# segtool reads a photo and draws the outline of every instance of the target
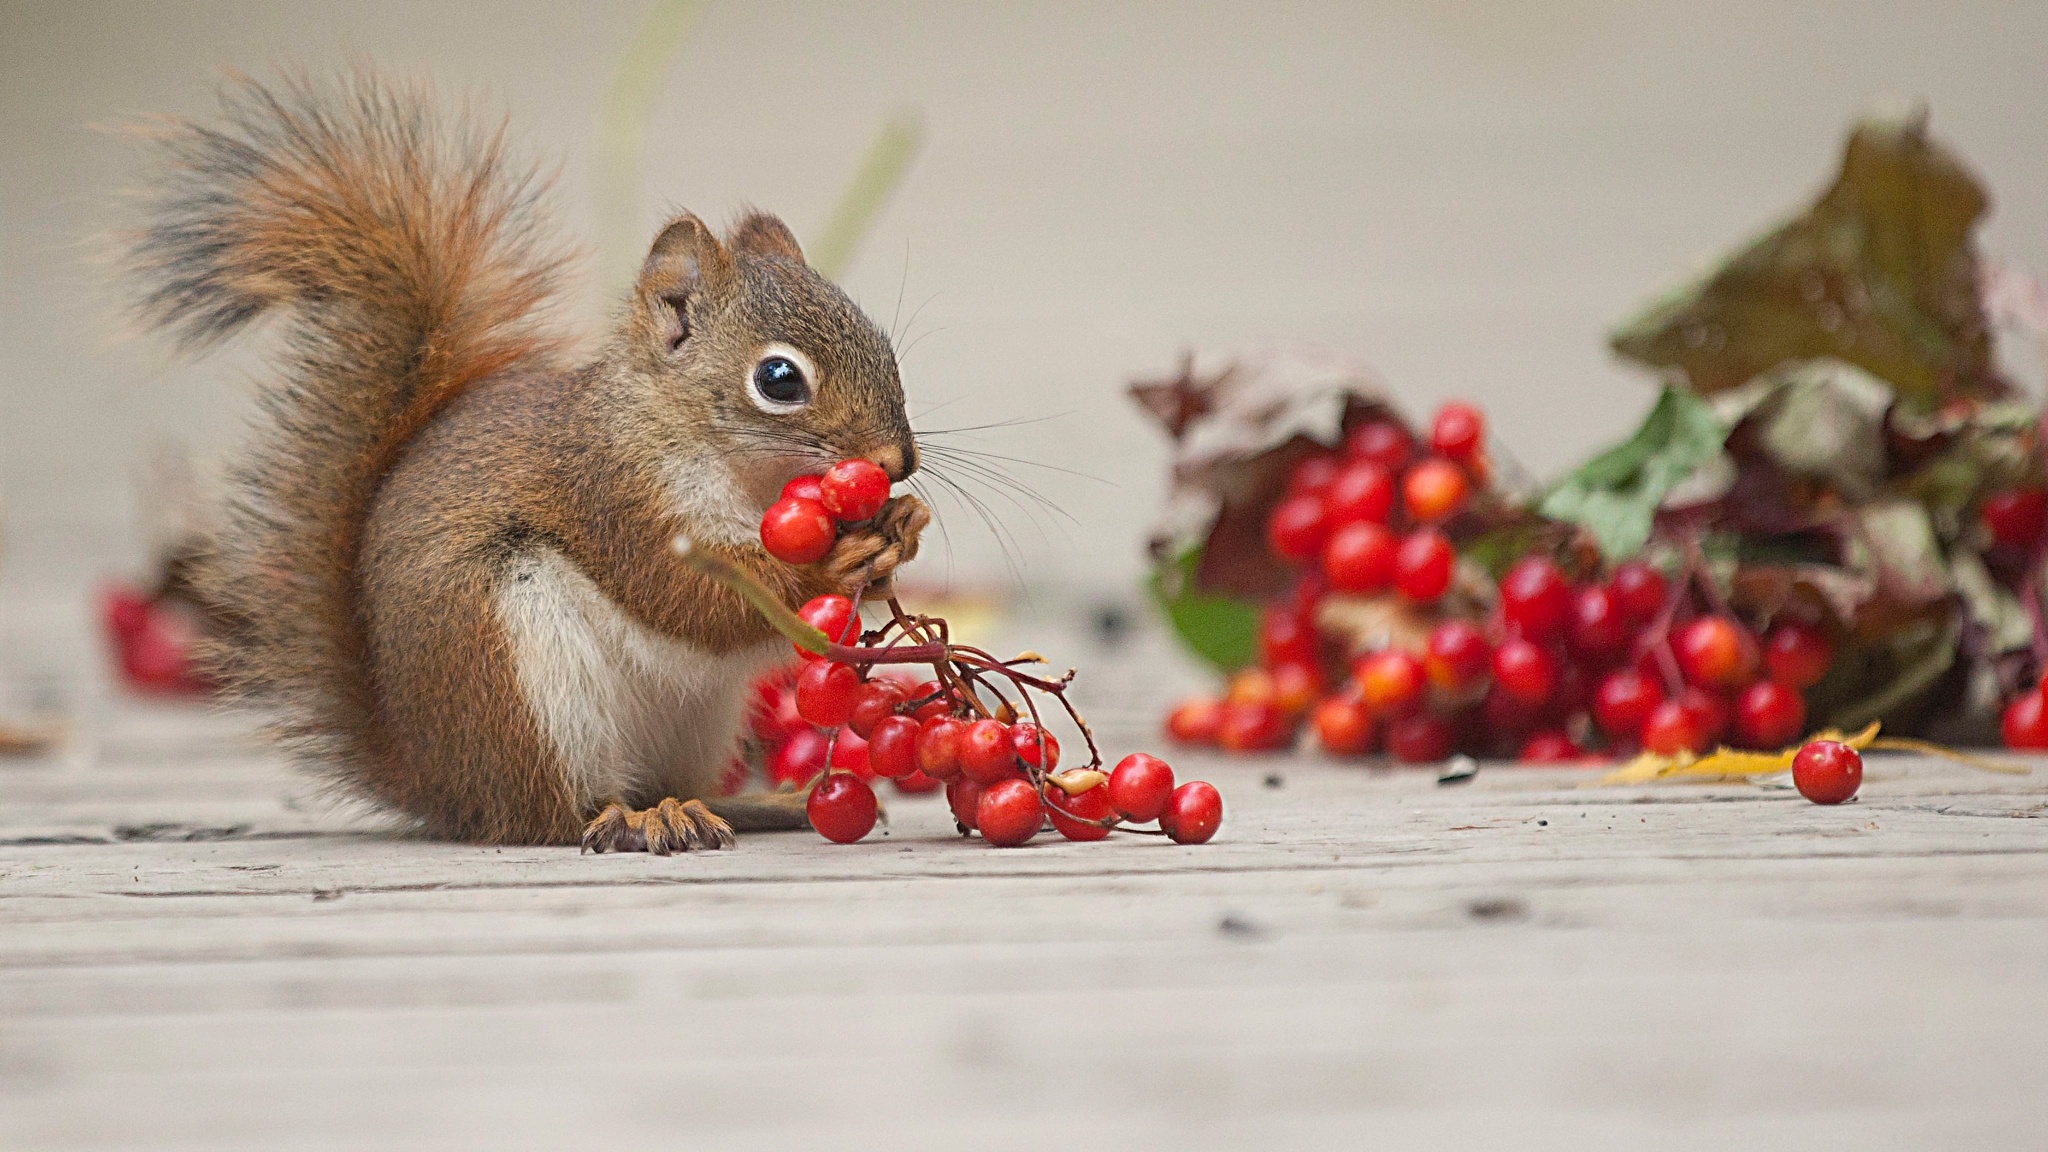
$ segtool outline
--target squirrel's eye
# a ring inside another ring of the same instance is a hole
[[[810,384],[802,368],[789,357],[780,355],[770,355],[757,362],[751,377],[751,391],[758,406],[770,412],[786,412],[802,406],[809,401],[811,392]]]

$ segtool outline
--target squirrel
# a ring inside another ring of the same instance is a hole
[[[754,678],[791,651],[738,593],[688,568],[668,545],[678,534],[750,573],[793,606],[821,593],[885,592],[897,567],[914,557],[930,511],[913,495],[898,495],[813,565],[791,566],[766,554],[757,523],[790,478],[863,456],[900,482],[919,466],[892,343],[844,293],[809,266],[792,232],[775,216],[749,211],[721,237],[686,211],[659,230],[609,336],[579,363],[545,316],[567,258],[543,236],[544,181],[511,158],[503,127],[437,116],[428,90],[357,73],[334,82],[231,80],[218,124],[165,120],[151,136],[159,164],[127,251],[143,319],[201,352],[273,312],[285,318],[282,348],[260,388],[266,418],[234,467],[226,519],[193,578],[233,621],[212,656],[232,696],[270,710],[283,743],[343,790],[398,813],[432,837],[486,844],[581,844],[584,849],[660,853],[731,846],[735,829],[805,827],[803,793],[718,796]]]

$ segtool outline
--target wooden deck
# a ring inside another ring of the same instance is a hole
[[[2048,1146],[2048,773],[2005,779],[1911,758],[1874,758],[1859,802],[1819,809],[1790,791],[1737,786],[1585,789],[1588,772],[1487,767],[1469,784],[1299,759],[1179,763],[1223,788],[1229,813],[1218,841],[1198,849],[1133,838],[1002,851],[954,837],[940,801],[894,800],[888,832],[847,848],[804,834],[747,837],[735,851],[665,859],[420,843],[326,804],[229,718],[110,698],[82,709],[63,751],[0,764],[0,1140],[5,1148],[676,1147],[761,1148],[1338,1147],[2011,1148]],[[1159,688],[1133,672],[1105,729],[1131,739]]]

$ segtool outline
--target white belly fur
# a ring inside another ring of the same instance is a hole
[[[520,690],[567,770],[577,801],[586,809],[612,800],[658,792],[683,798],[709,795],[731,757],[752,678],[772,663],[781,645],[775,642],[721,656],[649,630],[630,617],[562,554],[541,550],[512,564],[495,598],[498,618],[510,643]]]

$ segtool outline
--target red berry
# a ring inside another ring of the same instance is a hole
[[[1665,700],[1653,709],[1641,732],[1641,743],[1646,750],[1662,755],[1675,755],[1682,751],[1701,752],[1705,750],[1709,739],[1703,730],[1701,719],[1695,712],[1677,700]]]
[[[1797,691],[1807,688],[1822,679],[1833,661],[1833,645],[1820,629],[1803,623],[1789,621],[1780,624],[1771,631],[1764,646],[1764,660],[1770,678]]]
[[[878,815],[877,799],[868,784],[850,774],[834,771],[813,788],[806,802],[807,816],[813,828],[827,839],[836,843],[849,844],[859,840],[872,830]]]
[[[1301,611],[1290,605],[1274,605],[1266,608],[1261,616],[1258,639],[1261,664],[1270,667],[1289,662],[1313,662],[1317,657],[1318,638],[1311,614]]]
[[[1421,661],[1403,648],[1388,648],[1361,658],[1353,672],[1361,701],[1369,711],[1378,716],[1391,716],[1405,714],[1421,704],[1424,692],[1425,676]]]
[[[830,742],[823,734],[807,726],[792,734],[776,748],[768,758],[765,767],[771,783],[804,786],[822,769]]]
[[[1693,714],[1706,741],[1710,743],[1720,740],[1727,730],[1731,719],[1730,703],[1722,697],[1688,684],[1677,697],[1677,702]]]
[[[1385,525],[1391,514],[1395,496],[1395,484],[1389,472],[1379,465],[1359,459],[1348,464],[1338,474],[1323,496],[1327,513],[1334,528],[1364,520]]]
[[[153,608],[147,598],[129,588],[113,587],[102,591],[101,609],[103,622],[110,634],[121,639],[128,639],[140,634],[149,624]]]
[[[1220,825],[1222,814],[1221,796],[1212,785],[1201,781],[1192,781],[1175,788],[1159,817],[1161,828],[1178,844],[1202,844],[1212,838]]]
[[[917,767],[920,772],[936,780],[951,780],[961,774],[960,750],[967,723],[948,717],[936,717],[923,721],[920,725],[916,748]]]
[[[852,601],[844,595],[829,594],[814,597],[796,612],[800,619],[824,632],[829,641],[850,645],[858,640],[860,625],[854,614]],[[818,660],[823,658],[792,645],[805,660]]]
[[[1413,454],[1414,444],[1408,433],[1399,424],[1389,420],[1377,419],[1362,423],[1348,435],[1345,444],[1346,455],[1354,459],[1367,461],[1377,465],[1390,474],[1397,473],[1404,468]]]
[[[1016,756],[1008,726],[995,719],[981,719],[968,724],[961,737],[958,756],[962,771],[967,778],[986,784],[1017,775]]]
[[[1323,570],[1331,588],[1344,593],[1366,594],[1384,591],[1393,580],[1399,543],[1397,537],[1381,524],[1369,521],[1355,521],[1336,530],[1326,544],[1322,557]]]
[[[1436,762],[1445,759],[1451,751],[1454,733],[1448,721],[1432,713],[1420,712],[1395,720],[1388,730],[1386,740],[1388,752],[1397,760],[1410,763]]]
[[[1301,561],[1316,557],[1328,537],[1329,528],[1324,502],[1314,495],[1286,498],[1272,510],[1267,523],[1267,541],[1274,554],[1290,561]]]
[[[844,522],[864,521],[874,516],[887,501],[891,482],[885,471],[873,462],[863,459],[848,459],[835,464],[824,473],[820,483],[822,506],[835,518]]]
[[[1523,744],[1517,757],[1521,762],[1536,763],[1550,763],[1574,761],[1583,757],[1584,753],[1565,732],[1554,730],[1545,730],[1531,735]]]
[[[1099,841],[1109,834],[1109,828],[1083,821],[1105,820],[1113,816],[1114,812],[1107,785],[1099,784],[1078,794],[1069,794],[1056,784],[1049,784],[1043,802],[1047,814],[1056,831],[1071,841]]]
[[[1011,726],[1010,731],[1012,743],[1017,758],[1032,768],[1038,768],[1048,772],[1056,769],[1060,758],[1060,744],[1052,734],[1043,732],[1037,725],[1026,722]],[[1041,764],[1040,739],[1042,739],[1044,763]]]
[[[878,776],[899,779],[918,770],[917,749],[920,732],[917,722],[906,716],[889,716],[877,722],[868,738],[868,752],[870,768]]]
[[[1454,461],[1464,462],[1474,457],[1482,446],[1484,434],[1484,420],[1479,411],[1471,405],[1452,401],[1440,407],[1434,419],[1431,430],[1431,446],[1435,452]]]
[[[755,735],[766,743],[773,744],[781,741],[797,730],[809,727],[807,723],[796,710],[794,686],[765,680],[756,683],[754,697],[749,707],[748,718],[750,727]]]
[[[1573,596],[1569,613],[1568,643],[1573,653],[1583,660],[1599,665],[1610,663],[1625,650],[1629,637],[1629,629],[1610,591],[1603,587],[1592,586],[1581,589]]]
[[[815,473],[795,477],[786,483],[780,493],[780,498],[787,499],[791,498],[811,500],[822,503],[822,494],[821,477]]]
[[[1225,703],[1231,705],[1268,705],[1275,704],[1277,694],[1273,676],[1266,668],[1253,667],[1241,670],[1232,676],[1226,688]]]
[[[1655,680],[1633,669],[1622,669],[1604,677],[1593,695],[1592,712],[1601,729],[1613,740],[1632,742],[1638,739],[1651,714],[1664,699],[1662,691]]]
[[[1722,690],[1742,687],[1754,680],[1758,661],[1757,647],[1748,630],[1734,621],[1722,616],[1706,616],[1691,621],[1679,629],[1672,639],[1672,645],[1680,670],[1688,682],[1705,689]]]
[[[1290,496],[1319,495],[1331,487],[1341,467],[1340,459],[1333,454],[1319,453],[1304,457],[1294,465],[1289,475],[1287,492]]]
[[[1407,472],[1402,482],[1403,504],[1409,518],[1416,523],[1433,523],[1448,519],[1462,509],[1468,496],[1468,484],[1462,469],[1446,460],[1432,458],[1417,464]]]
[[[921,723],[927,720],[949,716],[952,709],[952,695],[936,681],[927,681],[908,690],[906,702],[923,700],[910,714]]]
[[[1115,809],[1131,822],[1144,823],[1158,818],[1174,788],[1174,777],[1171,769],[1164,761],[1145,753],[1133,753],[1120,760],[1110,774],[1108,783],[1109,797]]]
[[[2003,742],[2009,748],[2023,750],[2048,750],[2048,696],[2038,689],[2031,689],[2023,692],[2007,706],[2002,716],[2001,729]]]
[[[1268,703],[1228,704],[1224,706],[1217,742],[1225,750],[1236,752],[1251,752],[1277,749],[1286,743],[1291,733],[1285,716],[1275,704]]]
[[[1980,517],[1998,543],[2021,548],[2031,547],[2039,541],[2048,525],[2048,492],[2040,488],[2017,488],[1991,493],[1984,497],[1980,506]]]
[[[1669,593],[1668,582],[1658,571],[1642,561],[1630,560],[1618,566],[1610,579],[1609,590],[1624,619],[1631,625],[1639,626],[1651,623],[1665,607]]]
[[[1454,694],[1462,693],[1476,685],[1491,668],[1492,651],[1483,632],[1472,621],[1453,619],[1437,625],[1430,635],[1423,664],[1429,682],[1443,692]]]
[[[799,674],[796,687],[796,708],[804,719],[820,727],[831,728],[846,724],[851,714],[856,696],[861,686],[858,674],[852,666],[836,662],[816,661],[805,665]]]
[[[1478,716],[1478,728],[1500,749],[1516,748],[1519,740],[1535,726],[1540,716],[1540,710],[1522,702],[1508,693],[1496,682],[1490,686],[1481,700]]]
[[[1178,743],[1194,745],[1211,745],[1217,742],[1222,727],[1224,704],[1220,700],[1203,698],[1183,702],[1175,707],[1168,717],[1165,726],[1167,735]]]
[[[1514,635],[1494,651],[1492,664],[1496,684],[1507,694],[1525,706],[1538,707],[1547,702],[1558,685],[1560,674],[1556,661],[1546,650],[1526,638]]]
[[[760,537],[766,550],[777,559],[792,564],[808,564],[823,558],[831,549],[836,538],[836,526],[822,503],[798,498],[785,498],[778,501],[767,510],[761,522]]]
[[[874,776],[868,752],[868,742],[848,729],[841,728],[833,738],[829,750],[829,766],[836,771],[846,771],[863,778],[870,778]]]
[[[895,715],[897,709],[906,699],[905,689],[893,679],[877,677],[861,684],[855,694],[846,724],[858,735],[871,740],[874,727],[882,720]]]
[[[1516,563],[1502,578],[1499,589],[1502,615],[1506,623],[1527,639],[1541,643],[1559,634],[1566,623],[1571,604],[1570,588],[1556,565],[1544,556],[1530,556]]]
[[[1311,721],[1320,747],[1334,755],[1351,755],[1362,754],[1370,749],[1374,730],[1371,714],[1362,701],[1351,695],[1330,697],[1320,702],[1313,712]]]
[[[977,822],[979,801],[987,786],[962,777],[946,783],[946,794],[949,806],[958,824],[967,831],[975,831]]]
[[[1817,740],[1803,746],[1795,756],[1792,768],[1793,781],[1800,794],[1816,804],[1831,805],[1842,803],[1855,795],[1862,780],[1862,761],[1859,753],[1847,745],[1833,741]]]
[[[1767,680],[1753,684],[1738,696],[1734,711],[1734,727],[1739,742],[1755,749],[1774,749],[1786,746],[1796,740],[1805,731],[1806,711],[1803,700],[1796,691],[1780,683]]]
[[[1321,694],[1322,678],[1317,666],[1308,663],[1288,662],[1273,667],[1270,674],[1273,688],[1272,702],[1286,715],[1295,716],[1307,710]]]
[[[1434,602],[1449,588],[1454,558],[1453,548],[1447,538],[1434,529],[1424,529],[1409,535],[1401,544],[1396,554],[1394,569],[1394,585],[1404,598],[1417,603]]]
[[[1021,779],[1004,779],[991,784],[982,792],[976,808],[976,828],[990,844],[1000,847],[1018,846],[1030,840],[1040,829],[1044,820],[1042,803],[1038,792],[1030,783]]]

